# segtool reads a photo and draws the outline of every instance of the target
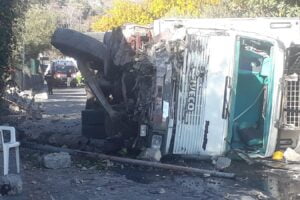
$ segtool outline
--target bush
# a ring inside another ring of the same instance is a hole
[[[228,0],[224,0],[219,4],[215,6],[209,6],[205,8],[202,17],[296,17],[300,16],[300,3],[296,0],[289,0],[291,1],[283,0]]]
[[[201,12],[201,7],[204,5],[214,5],[220,2],[217,0],[145,0],[140,3],[136,3],[129,0],[116,0],[113,7],[107,11],[105,15],[96,17],[91,27],[93,31],[107,31],[127,23],[132,23],[142,25],[150,24],[154,20],[160,18],[164,16],[190,16],[194,17],[196,16],[200,16]]]
[[[15,52],[19,50],[17,45],[20,40],[22,29],[22,20],[25,8],[26,10],[27,1],[13,0],[1,0],[0,3],[0,53],[0,94],[3,94],[4,83],[7,73],[9,66],[13,65],[14,56],[18,54]]]

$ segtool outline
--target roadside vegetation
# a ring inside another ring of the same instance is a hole
[[[222,2],[216,5],[207,7],[208,8],[204,9],[201,16],[204,17],[262,17],[300,17],[300,1],[296,0],[223,0]]]
[[[85,32],[90,30],[90,21],[92,20],[92,16],[101,15],[103,7],[102,4],[96,6],[92,6],[85,0],[1,0],[0,3],[0,82],[0,90],[2,95],[5,84],[5,81],[9,75],[9,70],[16,69],[22,70],[25,66],[29,66],[31,61],[35,60],[37,65],[38,64],[37,60],[40,54],[50,57],[57,57],[60,53],[54,49],[50,43],[50,39],[56,28],[60,27],[73,29],[79,31]]]
[[[19,60],[18,56],[20,51],[20,46],[19,39],[17,39],[21,37],[22,27],[19,25],[23,23],[24,10],[26,9],[27,1],[11,0],[2,0],[0,3],[0,61],[0,93],[2,95],[6,77],[7,79],[7,73],[9,66],[13,65],[18,60]]]
[[[28,5],[28,9],[25,15],[24,31],[23,36],[24,45],[26,58],[37,58],[40,53],[44,53],[48,54],[48,57],[50,53],[58,54],[52,47],[50,43],[50,39],[55,29],[59,27],[64,28],[68,28],[73,29],[79,31],[85,32],[89,30],[89,17],[94,13],[101,14],[96,12],[87,1],[81,0],[44,0],[40,1],[36,0],[31,0]],[[94,9],[100,9],[99,7]]]
[[[145,0],[137,2],[126,0],[115,0],[112,8],[106,10],[104,15],[96,16],[91,26],[93,31],[107,31],[127,23],[133,23],[143,25],[151,23],[156,19],[163,17],[259,17],[296,17],[300,15],[300,2],[296,0],[263,0],[265,1],[257,0],[170,0]]]
[[[146,0],[139,2],[135,2],[128,0],[115,0],[112,8],[111,8],[106,11],[104,16],[98,16],[92,24],[92,30],[97,31],[107,31],[127,23],[133,23],[137,24],[144,25],[151,23],[156,19],[167,16],[178,16],[199,17],[201,14],[201,7],[208,5],[215,5],[219,3],[219,0]]]

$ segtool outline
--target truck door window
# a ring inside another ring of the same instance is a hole
[[[238,48],[239,56],[237,65],[238,69],[236,85],[235,103],[233,106],[234,110],[232,124],[233,135],[232,142],[232,146],[243,149],[253,151],[261,150],[263,148],[265,128],[266,128],[266,118],[265,114],[266,110],[266,106],[268,99],[268,95],[270,80],[272,73],[272,58],[271,54],[273,45],[268,42],[247,38],[240,38],[240,44]]]

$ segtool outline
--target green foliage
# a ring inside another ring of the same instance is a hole
[[[202,14],[202,17],[296,17],[300,16],[300,1],[294,0],[223,0],[219,5],[206,7],[206,8]]]
[[[27,58],[36,58],[40,52],[51,50],[51,54],[56,54],[56,52],[53,53],[53,49],[50,43],[50,37],[57,26],[71,28],[78,30],[87,31],[85,27],[89,27],[89,25],[82,26],[80,23],[87,19],[95,9],[88,4],[86,0],[0,0],[0,94],[4,84],[4,76],[9,66],[18,67],[23,59],[23,52],[25,52]]]
[[[23,17],[24,10],[26,9],[27,1],[23,0],[1,0],[0,3],[0,60],[0,94],[2,91],[5,77],[8,66],[12,65],[13,57],[14,57],[14,53],[17,49],[18,38],[19,38],[22,28],[20,25]]]
[[[97,31],[107,31],[127,23],[131,23],[143,25],[150,24],[156,19],[166,16],[183,16],[196,17],[200,15],[201,11],[201,6],[206,5],[214,5],[219,3],[219,0],[145,0],[136,2],[129,0],[115,0],[112,8],[106,11],[105,15],[96,17],[94,21],[91,26],[92,30]]]
[[[84,24],[87,20],[92,10],[91,6],[90,6],[86,0],[30,0],[30,6],[25,16],[25,30],[23,36],[25,48],[26,58],[36,58],[39,53],[45,53],[52,54],[55,50],[50,43],[51,37],[56,28],[60,27],[64,28],[68,28],[80,31],[87,31],[88,26]],[[54,54],[58,54],[55,51]]]
[[[52,10],[48,9],[48,7],[39,5],[40,4],[35,4],[30,7],[25,16],[25,30],[23,36],[25,48],[26,57],[31,58],[37,58],[38,54],[44,51],[51,49],[50,39],[57,26],[58,20],[58,14]]]
[[[95,31],[106,31],[124,24],[126,23],[147,24],[151,23],[155,19],[167,16],[202,17],[295,17],[300,16],[300,0],[219,0],[146,0],[140,1],[137,3],[130,0],[115,0],[115,4],[111,9],[107,10],[104,16],[96,17],[91,27]]]

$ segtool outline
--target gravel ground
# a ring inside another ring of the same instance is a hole
[[[180,173],[176,173],[149,168],[132,166],[113,163],[107,160],[97,161],[93,161],[82,158],[73,158],[73,163],[71,167],[66,169],[45,169],[40,163],[41,153],[39,152],[23,149],[22,154],[23,165],[22,163],[23,192],[20,196],[2,197],[3,199],[14,200],[75,200],[124,199],[132,200],[139,199],[151,200],[162,199],[204,199],[209,199],[213,200],[224,199],[267,199],[268,194],[257,189],[249,187],[243,179],[239,178],[235,180],[209,177],[202,177],[198,175],[191,175]]]

